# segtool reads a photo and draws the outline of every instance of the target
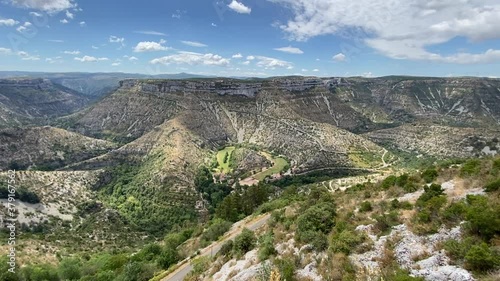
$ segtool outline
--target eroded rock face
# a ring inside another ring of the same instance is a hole
[[[415,234],[408,229],[406,225],[402,224],[394,227],[390,234],[379,238],[372,234],[372,226],[357,226],[356,231],[365,232],[374,243],[373,250],[360,254],[351,255],[350,259],[356,267],[372,276],[376,276],[380,274],[380,266],[376,260],[382,258],[385,244],[389,240],[398,239],[394,249],[394,256],[401,268],[409,270],[413,276],[423,277],[427,280],[432,281],[460,280],[467,281],[475,280],[472,275],[466,270],[456,266],[450,265],[450,260],[443,251],[435,251],[438,244],[450,239],[461,240],[461,227],[458,226],[451,229],[441,228],[438,233],[427,236],[420,236]]]
[[[53,83],[49,80],[45,79],[36,79],[20,78],[18,79],[0,79],[0,127],[7,127],[32,124],[45,124],[51,119],[73,113],[87,105],[90,99],[68,88]]]

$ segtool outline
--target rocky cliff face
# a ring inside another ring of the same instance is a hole
[[[89,104],[89,99],[74,91],[59,85],[53,83],[45,79],[27,79],[0,79],[0,127],[8,127],[17,125],[44,124],[54,118],[70,114]]]

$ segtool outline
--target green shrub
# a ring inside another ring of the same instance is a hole
[[[467,268],[477,271],[484,272],[497,268],[500,264],[500,256],[496,253],[491,250],[486,243],[482,243],[479,245],[473,245],[466,255],[465,258]]]
[[[238,256],[242,256],[243,255],[254,248],[256,240],[256,238],[254,232],[250,231],[251,230],[245,228],[242,232],[242,233],[235,237],[233,247],[234,251]]]
[[[455,202],[450,204],[443,212],[442,216],[445,221],[452,223],[458,223],[464,220],[466,212],[467,212],[467,206],[464,201],[458,201],[460,202]]]
[[[432,184],[429,186],[424,186],[424,193],[419,197],[417,201],[417,205],[421,206],[434,197],[436,197],[444,195],[444,191],[441,186],[441,185],[436,184]]]
[[[326,202],[322,202],[307,209],[302,215],[298,217],[297,222],[297,231],[300,237],[300,234],[308,231],[321,232],[326,234],[330,231],[333,226],[335,222],[335,206],[331,203]]]
[[[466,197],[466,201],[469,205],[465,217],[467,221],[467,227],[471,233],[478,235],[486,241],[488,241],[496,235],[500,235],[500,218],[498,214],[500,213],[500,205],[489,204],[487,198],[483,196],[477,195],[469,195]]]
[[[478,241],[472,237],[467,237],[461,241],[455,240],[454,239],[448,240],[444,243],[444,249],[446,250],[447,254],[450,258],[456,262],[460,263],[464,261],[466,255],[473,245],[477,244]]]
[[[499,190],[500,188],[500,179],[499,179],[492,181],[487,184],[486,184],[484,188],[486,192],[494,192]]]
[[[211,224],[208,228],[202,235],[202,239],[206,241],[215,241],[219,239],[222,236],[231,228],[232,224],[232,223],[229,222],[222,219],[217,218],[213,220]]]
[[[233,249],[233,240],[228,240],[222,245],[220,250],[219,253],[226,256],[230,254]]]
[[[364,241],[364,236],[353,231],[347,229],[337,234],[332,235],[330,239],[330,250],[336,253],[341,252],[347,255],[358,245]]]
[[[79,280],[81,277],[81,273],[80,269],[81,265],[79,260],[75,259],[63,259],[59,265],[58,270],[59,275],[62,280]]]
[[[369,212],[373,210],[373,208],[370,202],[369,201],[366,201],[362,202],[359,208],[359,211],[362,212]]]
[[[274,262],[280,273],[282,280],[293,281],[295,280],[294,274],[296,269],[296,266],[294,261],[289,258],[279,258],[274,261]]]
[[[274,240],[271,232],[260,237],[258,255],[260,260],[263,261],[267,259],[271,256],[276,254],[277,252],[274,246]]]
[[[145,246],[140,252],[135,255],[131,258],[135,261],[151,261],[161,254],[162,250],[161,246],[155,243],[150,243]]]
[[[395,185],[396,185],[397,177],[393,175],[391,175],[387,177],[382,181],[381,186],[383,189],[387,189]]]
[[[473,159],[466,161],[461,168],[460,171],[461,176],[473,176],[479,174],[481,170],[481,161],[477,159]]]
[[[173,248],[169,247],[165,247],[160,255],[157,260],[157,265],[164,269],[168,269],[171,265],[175,264],[180,258],[177,251]]]
[[[421,176],[423,180],[427,183],[430,183],[434,181],[438,176],[438,171],[434,168],[429,168],[422,172]]]
[[[375,217],[376,222],[375,226],[379,231],[384,232],[388,230],[392,227],[397,225],[400,224],[398,212],[392,211],[391,212],[387,214],[383,214]]]
[[[131,262],[124,267],[124,269],[123,273],[119,275],[116,279],[116,281],[149,281],[154,275],[154,269],[151,265],[142,263],[140,262]]]

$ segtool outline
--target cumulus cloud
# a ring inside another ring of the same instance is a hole
[[[319,72],[321,70],[317,69],[314,69],[311,71],[315,72]]]
[[[232,0],[232,1],[228,6],[230,9],[238,13],[243,14],[250,14],[252,9],[246,6],[242,3],[235,0]]]
[[[72,0],[9,0],[11,4],[20,7],[38,10],[54,13],[73,8],[77,6]]]
[[[69,19],[73,19],[74,18],[74,14],[68,11],[66,11],[66,14],[65,12],[67,18]]]
[[[82,21],[78,24],[82,27],[86,26],[86,22],[84,21]]]
[[[63,24],[66,24],[70,22],[66,19],[63,19],[59,21]]]
[[[65,54],[72,55],[79,55],[80,53],[80,51],[76,50],[74,51],[66,51],[62,52]]]
[[[124,45],[125,38],[121,37],[113,36],[113,35],[109,37],[109,42],[112,43],[117,43],[122,45],[123,47]]]
[[[43,15],[41,13],[35,12],[30,12],[29,15],[36,17],[42,17]]]
[[[262,67],[266,69],[272,69],[281,68],[292,69],[294,65],[290,62],[285,61],[274,58],[262,56],[256,56],[257,62],[257,66]]]
[[[147,52],[162,51],[166,51],[172,48],[167,47],[162,45],[166,43],[166,41],[164,40],[160,40],[159,42],[155,42],[149,41],[139,42],[135,48],[134,46],[134,52]]]
[[[19,22],[13,19],[0,19],[0,26],[14,26],[18,24],[19,24]]]
[[[249,65],[251,62],[247,60],[248,61],[246,61],[241,64],[245,65]]]
[[[98,58],[91,56],[86,56],[88,55],[81,57],[76,57],[73,59],[82,62],[93,62],[104,61],[108,61],[109,59],[105,57]]]
[[[22,33],[27,32],[32,25],[31,22],[25,22],[25,23],[17,28],[15,29],[19,32]]]
[[[346,56],[342,53],[339,53],[335,55],[332,58],[333,60],[338,62],[342,62],[346,60]]]
[[[283,52],[293,54],[302,54],[304,53],[301,49],[289,46],[288,47],[276,48],[274,50]]]
[[[237,59],[243,58],[243,55],[240,53],[238,53],[234,55],[231,57]]]
[[[115,62],[110,65],[112,66],[118,66],[122,64],[119,62]]]
[[[181,43],[182,43],[189,46],[194,47],[207,47],[207,45],[199,42],[191,41],[181,41]]]
[[[209,53],[205,54],[196,53],[192,52],[180,52],[177,54],[154,59],[150,62],[153,64],[162,64],[166,65],[173,64],[203,65],[212,66],[212,65],[217,66],[227,66],[230,62],[230,60],[218,55]]]
[[[128,58],[130,61],[136,61],[139,59],[137,57],[133,56],[132,56]]]
[[[471,53],[442,54],[430,51],[430,47],[445,43],[457,37],[463,37],[474,43],[483,40],[500,40],[500,3],[496,0],[459,0],[459,2],[451,0],[432,1],[416,0],[361,0],[357,1],[345,0],[267,0],[288,7],[295,14],[287,22],[277,25],[288,35],[291,40],[304,41],[317,36],[331,34],[356,40],[374,49],[385,56],[396,59],[422,60],[455,63],[480,63],[492,59],[499,60],[494,49],[475,54]],[[342,52],[346,55],[356,51],[357,47],[349,46]]]
[[[251,61],[252,60],[256,59],[255,58],[255,56],[247,56],[247,58],[246,59]]]

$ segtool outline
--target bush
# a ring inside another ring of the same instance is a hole
[[[467,253],[471,248],[473,245],[477,244],[477,241],[471,237],[467,237],[461,241],[458,241],[453,239],[449,240],[444,243],[444,249],[446,250],[447,254],[450,258],[456,262],[463,262]]]
[[[221,247],[220,251],[218,252],[222,255],[229,255],[231,252],[234,246],[233,240],[228,240],[228,241],[224,243]]]
[[[332,203],[322,202],[307,209],[302,215],[298,217],[297,222],[298,227],[297,231],[300,237],[300,234],[308,231],[321,232],[326,234],[330,231],[333,226],[335,222],[334,218],[335,216],[335,207]]]
[[[254,248],[256,240],[256,238],[253,232],[245,228],[234,240],[234,243],[233,248],[235,253],[240,256],[244,255],[246,253]]]
[[[460,171],[461,176],[473,176],[479,174],[481,170],[481,161],[477,159],[473,159],[466,161],[461,168]]]
[[[229,222],[222,219],[217,218],[213,220],[211,224],[208,228],[202,235],[202,239],[208,241],[216,241],[230,229],[232,225],[233,224]]]
[[[458,223],[464,220],[466,212],[467,212],[467,205],[462,201],[458,201],[460,202],[455,202],[450,204],[443,212],[442,216],[445,221],[452,223]]]
[[[393,211],[392,211],[388,214],[383,214],[375,217],[376,222],[375,226],[379,231],[384,232],[391,228],[391,227],[395,226],[399,224],[399,216],[397,212]]]
[[[171,265],[175,264],[180,259],[177,251],[173,248],[169,247],[165,247],[160,255],[157,260],[158,266],[159,266],[164,269],[168,269]]]
[[[465,256],[466,266],[471,269],[477,271],[483,272],[494,269],[500,265],[500,256],[491,250],[486,243],[481,243],[480,245],[476,245],[472,246]]]
[[[500,234],[500,218],[498,215],[500,212],[500,205],[490,205],[487,198],[483,196],[477,195],[468,195],[465,201],[469,204],[465,217],[467,221],[467,227],[471,233],[475,234],[479,236],[486,241],[488,241],[496,235]]]
[[[373,210],[373,208],[370,202],[369,201],[365,201],[361,203],[359,210],[361,212],[368,212]]]
[[[432,184],[429,186],[425,186],[424,189],[424,193],[419,197],[417,201],[417,205],[421,206],[434,197],[438,197],[439,196],[444,195],[444,191],[441,186],[441,185],[436,184]]]
[[[279,259],[276,259],[274,263],[277,267],[280,273],[282,280],[292,281],[295,280],[294,275],[296,268],[294,261],[289,258],[283,258]]]
[[[484,188],[486,192],[494,192],[499,190],[500,188],[500,179],[499,179],[492,181],[487,184],[486,184]]]
[[[421,176],[423,180],[427,183],[431,183],[432,182],[438,177],[438,173],[436,169],[434,168],[430,168],[428,169],[427,169],[423,172],[422,172]]]
[[[117,281],[148,281],[152,278],[154,277],[154,268],[150,265],[138,262],[131,262],[125,266],[123,273],[116,278]]]
[[[81,273],[80,269],[81,265],[79,260],[73,259],[63,259],[59,265],[58,271],[59,275],[62,280],[79,280],[81,277]]]
[[[269,233],[265,235],[264,235],[260,238],[259,245],[259,253],[258,251],[259,260],[263,261],[267,259],[271,256],[276,254],[277,252],[274,246],[274,240],[272,234],[273,233]]]
[[[140,252],[135,255],[134,255],[132,259],[136,261],[151,261],[161,254],[162,250],[161,246],[155,243],[150,243],[145,246]]]
[[[397,180],[397,177],[393,175],[390,175],[382,181],[381,186],[383,189],[387,189],[395,185]]]
[[[364,237],[356,232],[347,229],[337,234],[332,235],[330,241],[330,249],[335,253],[343,252],[347,255],[358,245],[364,241]]]

